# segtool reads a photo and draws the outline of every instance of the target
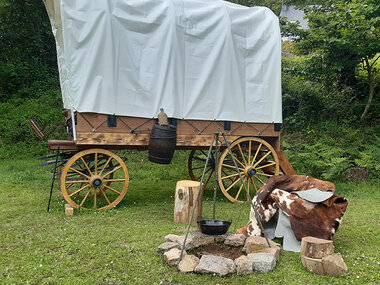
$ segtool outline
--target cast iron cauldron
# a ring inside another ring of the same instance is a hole
[[[198,222],[198,224],[199,228],[202,233],[210,235],[221,235],[225,234],[228,230],[232,222],[231,221],[215,220],[202,220]]]

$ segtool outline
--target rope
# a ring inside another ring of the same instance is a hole
[[[144,125],[148,122],[154,119],[154,117],[153,117],[149,119],[148,119],[133,129],[130,130],[131,133],[135,133],[137,130],[139,128]]]

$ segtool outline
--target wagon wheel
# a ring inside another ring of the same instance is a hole
[[[279,162],[277,154],[271,145],[267,142],[261,139],[252,137],[245,137],[239,139],[232,143],[230,147],[233,153],[242,178],[246,184],[249,192],[253,190],[257,192],[260,188],[271,176],[279,174]],[[241,180],[239,174],[234,165],[232,156],[227,148],[222,154],[219,161],[218,171],[219,185],[223,193],[230,201],[240,203],[245,202],[248,198],[244,189],[244,185]]]
[[[57,167],[56,173],[57,171],[57,180],[60,187],[61,178],[61,174],[64,168],[64,164],[62,164]],[[108,179],[112,179],[114,175],[113,171],[105,178],[107,179],[106,184],[108,187],[113,182]],[[71,170],[70,169],[67,173],[66,178],[67,179],[71,177],[75,177],[78,173]],[[69,195],[73,192],[68,189],[75,185],[76,184],[72,184],[66,187],[67,192]],[[86,170],[84,165],[82,165],[80,171],[89,173],[88,172],[87,170]],[[112,168],[113,167],[112,162],[111,160],[108,165],[108,166]],[[93,172],[95,168],[93,164],[90,169]],[[105,163],[107,159],[106,160],[103,156],[103,164]],[[80,183],[79,187],[82,187],[84,183]],[[89,197],[93,196],[93,193],[89,193]],[[60,196],[63,197],[63,193],[61,191]],[[100,196],[100,192],[96,192],[98,196],[99,194]],[[100,154],[99,156],[101,158],[102,158]],[[99,165],[100,167],[103,165]]]
[[[78,153],[71,158],[65,165],[62,171],[60,184],[62,193],[66,201],[72,206],[76,208],[87,208],[91,207],[103,210],[115,207],[123,198],[127,190],[129,179],[127,167],[121,158],[115,154],[109,151],[101,149],[90,149]]]
[[[189,156],[188,161],[188,169],[190,178],[195,181],[199,181],[200,182],[206,161],[207,157],[207,151],[199,150],[192,150]],[[210,157],[208,165],[206,169],[204,180],[203,179],[204,188],[206,188],[208,183],[213,175],[215,168],[215,153],[216,152],[212,151]]]

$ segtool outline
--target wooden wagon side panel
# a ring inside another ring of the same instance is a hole
[[[88,113],[81,113],[77,115],[77,143],[79,146],[83,145],[103,145],[123,146],[126,148],[147,148],[149,141],[149,135],[153,125],[157,121],[154,119],[138,118],[134,117],[116,116],[114,119],[114,126],[109,126],[107,115]],[[177,149],[195,149],[208,147],[211,143],[214,133],[218,131],[224,132],[229,142],[232,142],[242,136],[257,136],[266,138],[276,149],[279,149],[279,142],[280,132],[274,130],[274,124],[254,123],[247,123],[233,122],[229,123],[229,127],[226,131],[224,122],[216,121],[182,120],[177,120]]]

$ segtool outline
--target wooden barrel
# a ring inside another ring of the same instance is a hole
[[[148,148],[149,152],[149,160],[156,163],[163,164],[169,164],[171,161],[175,150],[176,144],[176,127],[172,125],[165,126],[157,125],[159,124],[154,124],[150,135],[150,139]]]

